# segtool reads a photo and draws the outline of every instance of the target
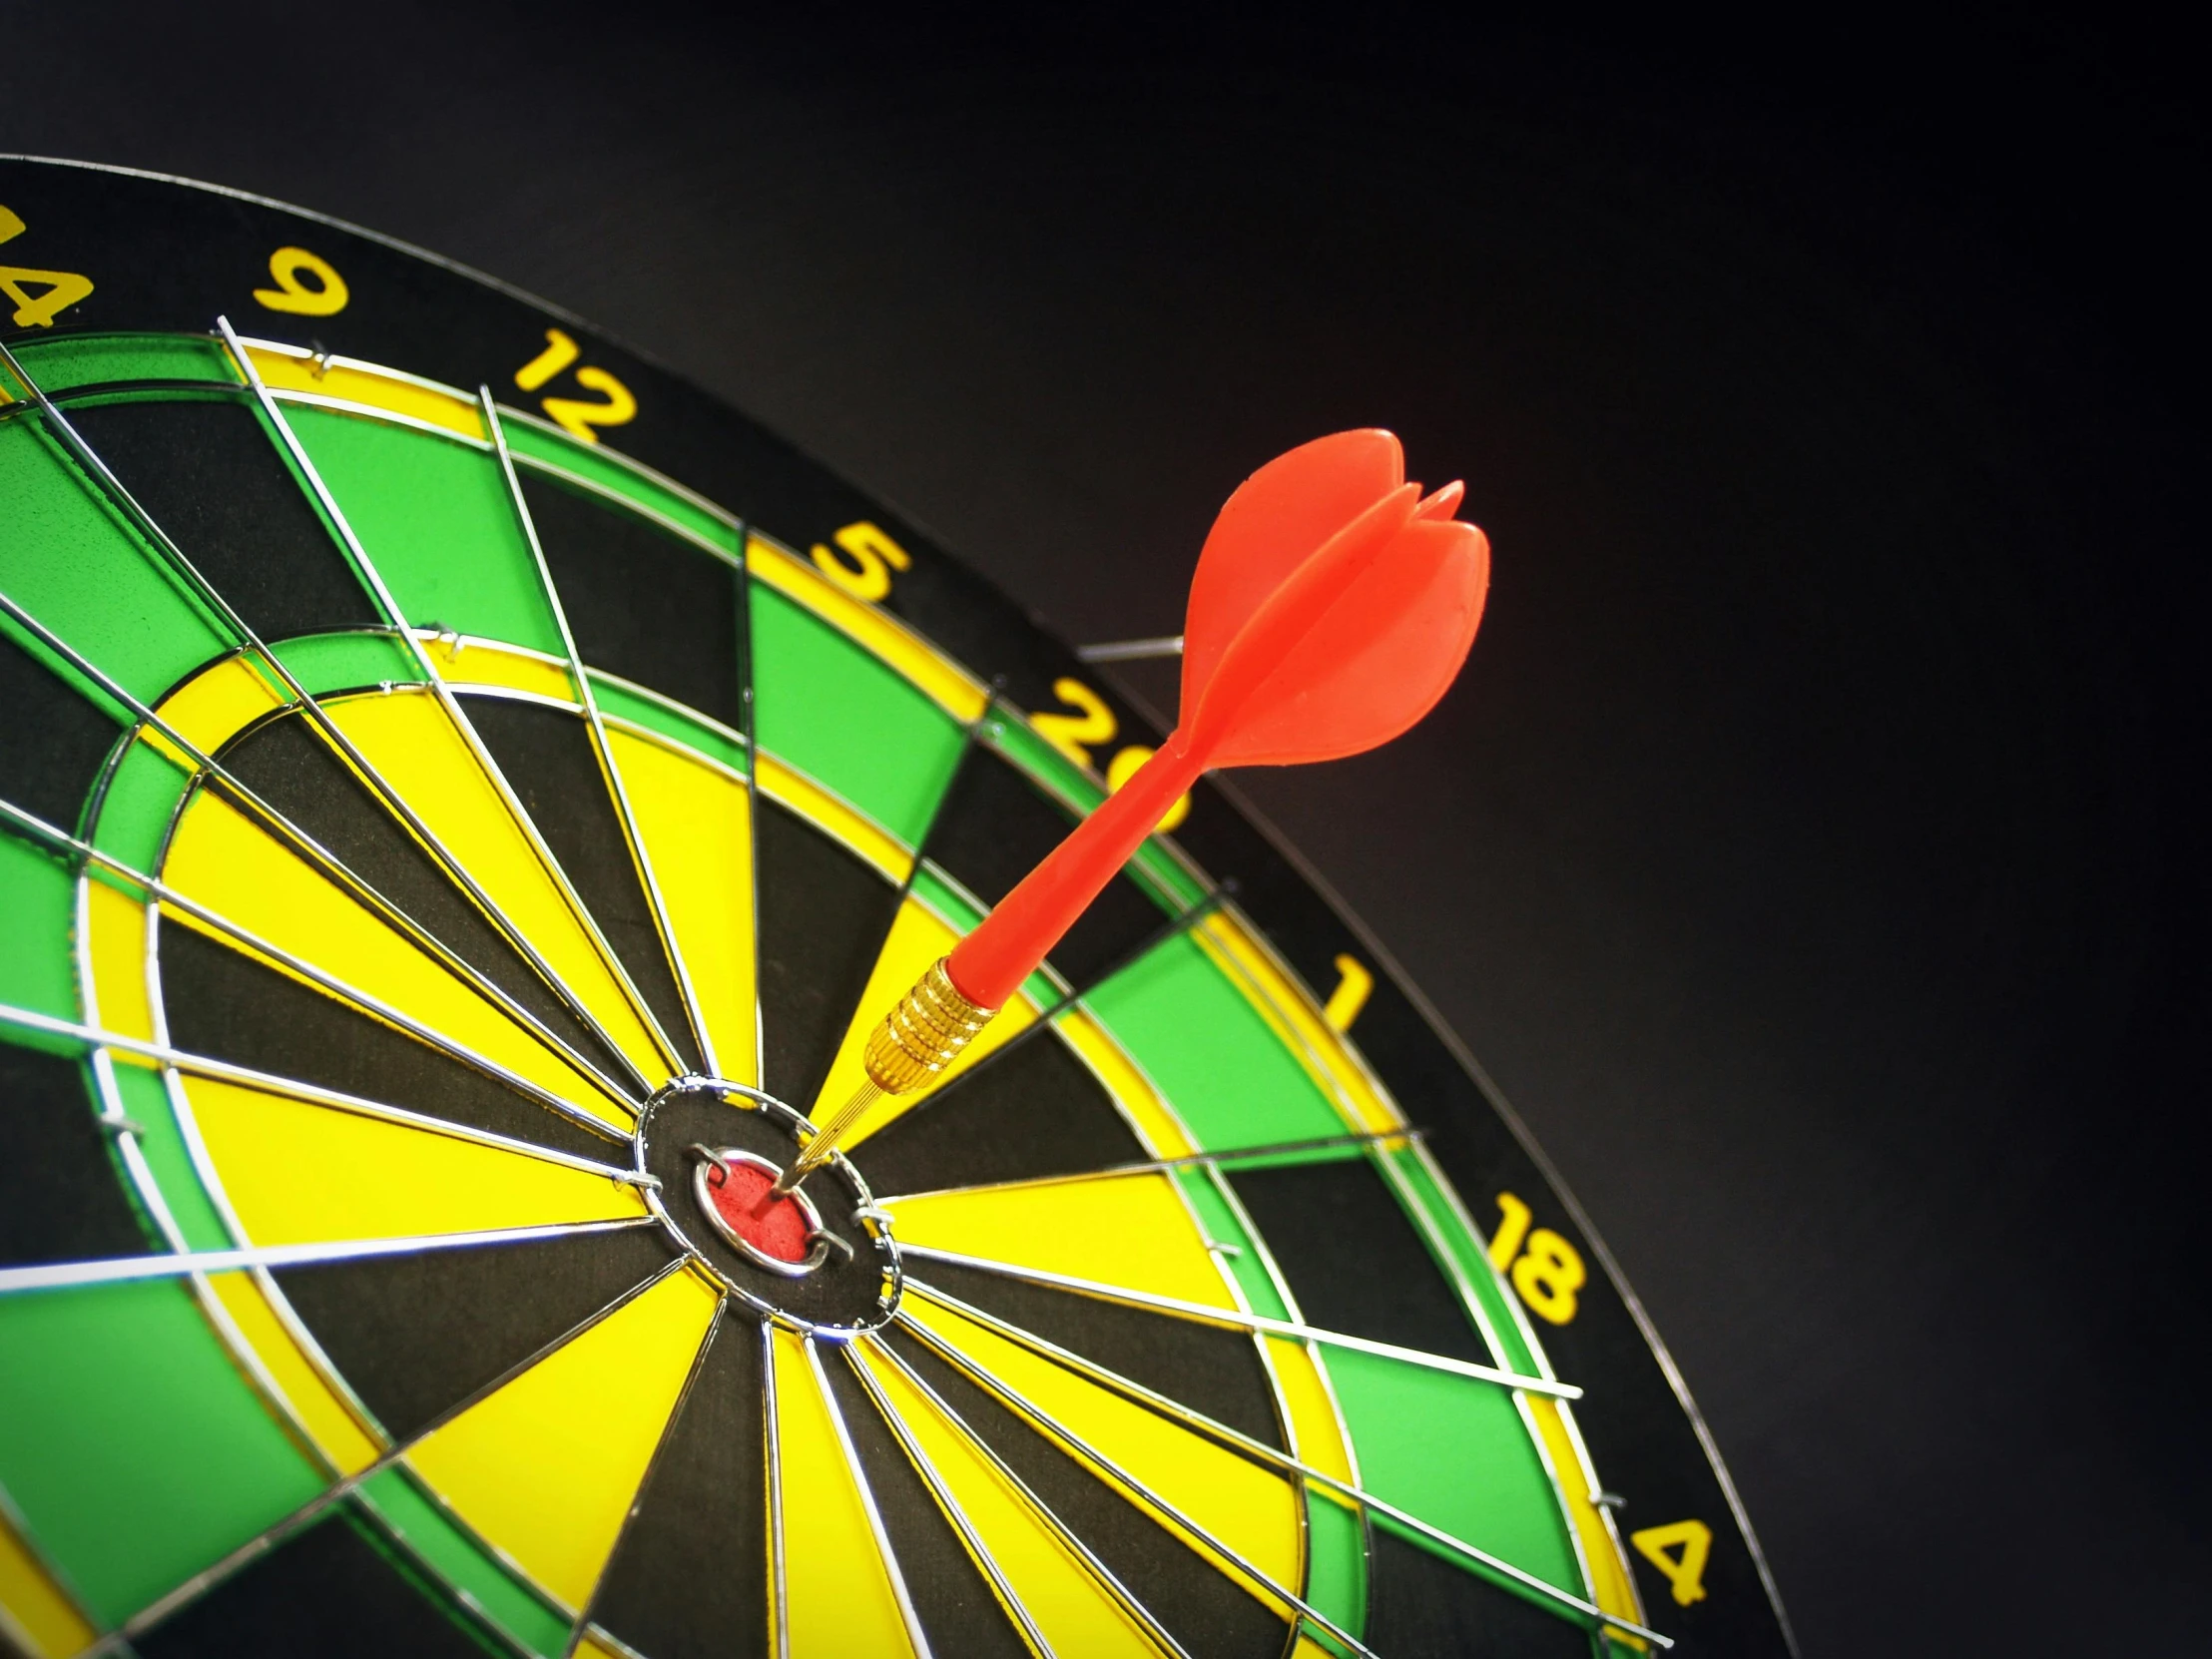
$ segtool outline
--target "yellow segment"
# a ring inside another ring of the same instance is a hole
[[[1054,1652],[1075,1659],[1112,1659],[1120,1655],[1157,1659],[1161,1651],[1134,1619],[1099,1584],[1028,1503],[987,1461],[979,1449],[893,1367],[875,1354],[872,1340],[862,1340],[848,1350],[859,1360],[981,1540],[982,1545]]]
[[[742,783],[658,745],[610,728],[607,742],[621,777],[715,1051],[719,1075],[731,1080],[759,1084],[749,793]]]
[[[423,1439],[407,1455],[414,1468],[457,1514],[572,1613],[585,1605],[610,1555],[712,1319],[718,1296],[690,1272],[679,1271],[645,1292]]]
[[[1146,1171],[1127,1175],[1057,1180],[920,1195],[884,1203],[894,1214],[899,1242],[1073,1276],[1228,1310],[1236,1309],[1204,1238],[1166,1173]],[[911,1271],[926,1281],[927,1262],[915,1262]]]
[[[92,966],[95,1024],[115,1034],[153,1040],[153,1029],[146,974],[146,905],[93,876],[87,884],[89,951]]]
[[[334,720],[630,1058],[649,1076],[665,1075],[668,1063],[585,930],[463,739],[428,690],[402,688],[391,694],[350,698],[328,706]]]
[[[776,544],[756,535],[748,537],[747,563],[753,575],[865,646],[964,725],[980,717],[989,699],[986,688],[885,612],[852,596],[810,564]]]
[[[209,1284],[308,1435],[342,1474],[355,1474],[375,1460],[381,1450],[309,1361],[290,1332],[283,1325],[254,1277],[243,1272],[211,1276]]]
[[[578,707],[574,684],[565,663],[471,635],[447,639],[417,629],[417,635],[435,671],[459,692],[476,685],[518,690]]]
[[[778,1329],[773,1338],[777,1422],[784,1524],[786,1616],[794,1659],[841,1659],[848,1655],[910,1655],[913,1651],[879,1538],[872,1527],[817,1372],[800,1337]]]
[[[1265,1338],[1270,1364],[1289,1414],[1293,1452],[1304,1464],[1356,1486],[1357,1476],[1321,1368],[1322,1362],[1307,1345],[1290,1339]]]
[[[888,833],[835,795],[768,753],[759,756],[758,786],[768,797],[793,810],[851,848],[893,882],[903,881],[912,862],[912,854]]]
[[[249,723],[289,703],[273,690],[266,680],[243,657],[230,659],[196,675],[161,703],[158,710],[164,721],[204,754],[210,754]],[[145,738],[167,755],[172,750],[156,733]]]
[[[1584,1472],[1585,1464],[1571,1438],[1560,1401],[1528,1393],[1520,1396],[1538,1431],[1577,1534],[1591,1582],[1590,1597],[1604,1611],[1641,1624],[1642,1612],[1629,1569],[1614,1533],[1593,1501],[1594,1496]],[[1644,1647],[1644,1640],[1617,1634],[1613,1639]]]
[[[901,903],[823,1086],[807,1113],[818,1125],[845,1103],[866,1080],[861,1056],[871,1033],[898,1000],[958,941],[956,932],[911,895]],[[852,1147],[923,1101],[1036,1020],[1036,1010],[1025,996],[1018,996],[987,1023],[972,1043],[928,1086],[909,1095],[880,1097],[863,1115],[843,1143]]]
[[[319,374],[310,358],[252,345],[247,350],[262,378],[270,388],[296,391],[370,406],[435,424],[481,442],[485,438],[482,423],[475,401],[357,364],[327,363]]]
[[[186,1078],[183,1087],[215,1166],[249,1238],[262,1245],[403,1237],[628,1218],[648,1213],[635,1188],[532,1157],[206,1078]]]
[[[600,1639],[595,1632],[588,1633],[580,1639],[575,1650],[577,1654],[587,1656],[591,1659],[630,1659],[627,1650],[619,1650]]]
[[[36,1659],[65,1659],[92,1645],[99,1635],[0,1512],[0,1640],[23,1648]]]
[[[165,863],[164,877],[177,890],[252,933],[458,1043],[617,1126],[627,1127],[628,1115],[534,1035],[222,800],[202,792],[185,812]]]
[[[1285,1044],[1359,1132],[1379,1133],[1405,1128],[1404,1117],[1350,1049],[1341,1032],[1333,1029],[1311,997],[1281,968],[1270,951],[1234,916],[1218,913],[1201,922],[1193,932],[1201,947],[1236,982]]]
[[[918,1295],[904,1303],[912,1318],[1109,1461],[1285,1589],[1296,1589],[1301,1571],[1301,1511],[1298,1487],[1292,1481]],[[1157,1510],[1162,1522],[1248,1587],[1252,1581]],[[1254,1586],[1254,1592],[1288,1619],[1293,1609]],[[1112,1480],[1097,1463],[1089,1463],[1104,1479]]]

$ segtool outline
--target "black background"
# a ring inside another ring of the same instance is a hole
[[[1173,632],[1184,578],[1213,508],[1247,469],[1296,440],[1357,422],[1398,428],[1419,477],[1460,475],[1496,549],[1491,608],[1467,674],[1429,723],[1375,757],[1240,782],[1392,948],[1530,1124],[1604,1232],[1697,1392],[1762,1534],[1809,1659],[1856,1653],[2137,1653],[2199,1634],[2204,1456],[2199,1359],[2205,757],[2201,258],[2204,140],[2183,43],[2031,17],[1847,19],[1816,33],[1453,27],[1385,7],[1085,24],[996,16],[399,4],[325,9],[8,6],[0,46],[0,148],[167,170],[277,196],[428,246],[571,307],[698,377],[889,500],[1074,639]]]

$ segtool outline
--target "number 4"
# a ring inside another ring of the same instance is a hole
[[[0,266],[0,292],[15,304],[11,319],[16,326],[50,327],[60,313],[93,293],[94,283],[82,275],[58,271]],[[0,244],[13,239],[27,229],[23,220],[9,209],[0,206]],[[44,291],[33,294],[25,284],[34,284]]]
[[[1706,1524],[1693,1518],[1634,1531],[1628,1541],[1669,1582],[1674,1602],[1686,1607],[1706,1597],[1701,1577],[1708,1561],[1713,1533]],[[1668,1552],[1679,1548],[1679,1555]]]

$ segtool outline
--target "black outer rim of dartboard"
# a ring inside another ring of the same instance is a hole
[[[638,396],[640,415],[603,439],[609,449],[657,469],[783,543],[804,549],[859,518],[881,524],[913,557],[883,606],[976,674],[1003,677],[1003,697],[1025,711],[1053,707],[1053,681],[1078,676],[1102,695],[1126,734],[1160,741],[1157,721],[1039,620],[959,562],[913,517],[849,484],[801,449],[620,337],[513,285],[389,236],[254,194],[166,174],[58,158],[0,154],[0,199],[27,227],[6,248],[7,263],[87,274],[95,289],[51,327],[0,327],[8,343],[119,331],[210,332],[219,313],[248,335],[288,340],[466,387],[509,384],[513,368],[543,350],[548,321],[574,336],[585,362],[613,370]],[[1356,1043],[1466,1200],[1508,1189],[1530,1200],[1536,1217],[1598,1264],[1573,1325],[1538,1332],[1548,1359],[1587,1391],[1575,1415],[1601,1476],[1628,1496],[1621,1532],[1695,1515],[1715,1529],[1703,1601],[1678,1607],[1663,1576],[1628,1552],[1653,1624],[1677,1638],[1677,1653],[1748,1659],[1799,1652],[1775,1582],[1718,1448],[1665,1345],[1590,1220],[1502,1093],[1385,947],[1235,787],[1207,777],[1176,839],[1212,877],[1237,880],[1237,903],[1309,986],[1326,996],[1339,952],[1360,954],[1377,973]],[[342,314],[277,316],[252,300],[276,248],[305,242],[309,226],[317,253],[345,272],[351,296]]]

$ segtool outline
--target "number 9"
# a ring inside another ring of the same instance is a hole
[[[350,295],[345,281],[327,262],[299,247],[282,247],[270,256],[270,272],[276,287],[253,289],[253,296],[263,307],[276,311],[316,316],[333,314],[343,309]],[[301,280],[302,276],[313,278],[311,286]]]

